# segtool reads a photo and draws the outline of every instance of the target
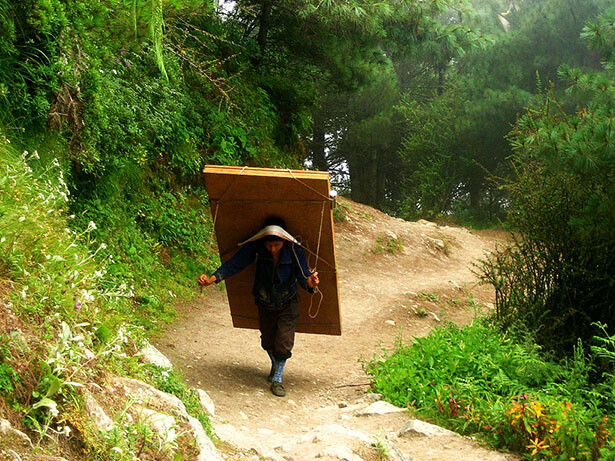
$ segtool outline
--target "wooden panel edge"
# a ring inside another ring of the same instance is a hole
[[[300,179],[329,179],[329,174],[327,171],[301,170],[265,168],[251,167],[242,167],[230,166],[206,165],[203,170],[203,174],[228,174],[232,175],[243,172],[242,175],[251,176],[270,176],[288,178],[296,177]]]

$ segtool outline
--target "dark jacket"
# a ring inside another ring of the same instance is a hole
[[[215,275],[218,283],[243,270],[256,259],[256,270],[254,284],[252,293],[258,306],[266,308],[278,308],[283,306],[296,296],[298,289],[297,282],[310,293],[315,292],[307,285],[307,278],[310,274],[302,247],[285,240],[276,267],[272,255],[266,248],[262,240],[254,241],[242,246],[233,257],[216,270]]]

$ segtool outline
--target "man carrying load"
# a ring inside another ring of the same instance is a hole
[[[271,370],[267,379],[271,381],[271,390],[274,395],[282,397],[285,393],[282,376],[287,359],[291,357],[295,334],[295,329],[299,316],[298,285],[312,294],[319,283],[318,272],[310,273],[304,253],[298,242],[286,231],[284,222],[280,217],[268,218],[262,230],[243,243],[235,255],[220,267],[210,277],[203,273],[199,278],[199,285],[206,286],[220,282],[242,271],[256,259],[256,271],[252,293],[258,310],[259,326],[262,347],[268,354],[271,360]]]

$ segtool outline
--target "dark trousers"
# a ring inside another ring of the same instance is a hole
[[[261,345],[267,352],[272,352],[275,358],[279,360],[284,360],[290,358],[292,354],[291,352],[294,345],[295,330],[299,317],[299,305],[298,298],[296,297],[287,304],[277,309],[258,307],[259,315],[259,327],[261,334]]]

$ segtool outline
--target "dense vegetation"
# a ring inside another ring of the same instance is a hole
[[[531,459],[578,460],[615,459],[615,442],[612,438],[614,409],[614,380],[615,336],[607,336],[602,332],[602,341],[594,346],[590,354],[585,354],[582,345],[578,344],[571,359],[565,362],[547,360],[530,338],[520,342],[519,337],[504,334],[496,327],[483,320],[461,328],[451,323],[435,330],[427,337],[417,339],[411,344],[398,344],[390,355],[373,361],[367,369],[373,375],[374,389],[396,405],[410,408],[417,416],[437,422],[465,434],[477,434],[493,446],[518,452]],[[607,361],[608,367],[597,368],[596,364]]]
[[[376,389],[398,404],[413,407],[419,414],[436,419],[466,433],[479,433],[494,445],[508,447],[535,459],[613,459],[613,386],[615,347],[613,304],[615,298],[613,260],[615,237],[613,229],[615,134],[613,123],[614,80],[613,45],[615,11],[611,10],[588,21],[581,34],[592,51],[604,58],[603,69],[585,70],[562,64],[557,72],[568,87],[563,95],[554,84],[545,90],[538,79],[539,93],[525,115],[519,118],[508,137],[512,148],[509,177],[499,183],[509,202],[509,223],[515,231],[513,244],[490,256],[480,267],[484,281],[496,289],[496,310],[494,319],[463,328],[447,326],[409,345],[401,344],[388,356],[370,363]],[[430,109],[449,115],[452,110],[429,104]],[[423,120],[426,114],[420,113],[416,120]]]
[[[0,144],[0,307],[3,311],[0,332],[0,416],[30,433],[35,451],[64,455],[71,459],[133,459],[140,453],[160,459],[168,454],[190,459],[192,445],[179,436],[163,445],[149,427],[141,421],[126,419],[127,407],[109,415],[118,424],[110,430],[100,433],[84,413],[84,397],[81,390],[93,383],[100,387],[108,373],[134,377],[154,383],[160,389],[174,394],[184,402],[189,412],[209,428],[209,419],[201,408],[197,396],[176,373],[140,363],[137,353],[147,342],[146,327],[153,327],[171,314],[170,307],[141,293],[152,290],[151,280],[134,287],[127,277],[134,265],[116,260],[105,241],[95,235],[99,225],[92,221],[81,226],[76,215],[69,214],[70,194],[61,165],[56,158],[45,165],[37,151],[16,152],[9,138],[2,136]],[[4,432],[0,448],[6,456],[19,457],[24,443],[16,444]],[[169,271],[163,274],[160,268],[155,272],[161,279],[166,275],[165,296],[177,296],[171,290],[178,290]],[[31,165],[41,167],[36,173]]]
[[[40,435],[38,443],[63,437],[57,422],[68,427],[100,458],[112,457],[111,445],[89,433],[77,416],[73,379],[83,368],[81,343],[101,356],[91,374],[110,369],[152,380],[189,400],[194,396],[178,381],[173,383],[127,358],[105,356],[111,346],[129,356],[158,325],[173,316],[173,299],[191,296],[197,274],[215,267],[208,203],[201,172],[206,163],[329,169],[338,188],[355,199],[405,218],[452,219],[480,224],[502,220],[515,231],[515,243],[482,263],[483,280],[497,289],[495,324],[477,324],[467,329],[446,328],[412,347],[400,346],[397,354],[371,366],[377,388],[391,400],[446,419],[459,430],[487,432],[494,443],[533,455],[594,459],[612,452],[613,349],[615,254],[614,117],[615,17],[608,0],[479,0],[385,1],[242,0],[220,4],[195,0],[0,0],[0,304],[20,325],[6,324],[0,332],[0,408]],[[32,351],[33,340],[6,336],[18,326],[40,340],[40,350]],[[449,351],[455,362],[442,355],[446,343],[475,345]],[[150,443],[135,433],[125,451]],[[52,353],[62,358],[54,368],[46,360]],[[54,420],[56,407],[63,409],[63,421]],[[25,326],[42,324],[39,332]]]

